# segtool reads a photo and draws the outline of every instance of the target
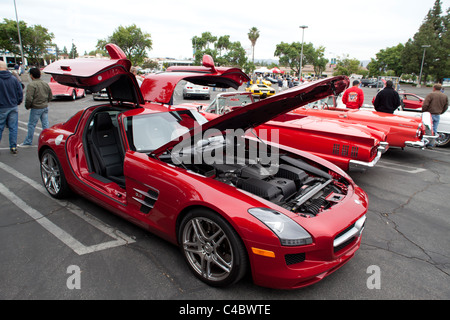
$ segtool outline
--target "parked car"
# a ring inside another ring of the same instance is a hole
[[[183,90],[183,99],[195,97],[207,99],[209,100],[210,98],[210,90],[211,90],[209,86],[201,85],[196,85],[188,82],[184,85]]]
[[[67,98],[74,100],[78,98],[86,97],[85,96],[86,94],[84,89],[71,87],[58,83],[52,78],[51,77],[49,84],[54,99]]]
[[[365,79],[361,79],[360,82],[362,87],[365,87],[370,83],[374,82],[378,79],[372,78],[367,78]]]
[[[264,132],[277,132],[280,144],[312,153],[335,164],[345,171],[362,170],[375,166],[381,156],[388,148],[386,141],[386,133],[376,129],[360,124],[348,124],[342,121],[313,117],[292,117],[289,113],[279,116],[264,124],[255,128],[258,135],[262,136]],[[192,107],[200,109],[203,115],[209,120],[250,104],[255,103],[252,94],[247,92],[231,92],[219,94],[210,105],[201,108],[197,105],[192,105]],[[183,108],[189,105],[183,104]],[[270,139],[271,135],[266,137]]]
[[[376,80],[373,80],[365,84],[367,85],[364,85],[370,88],[384,88],[385,84],[385,82],[384,80],[380,80],[374,79]]]
[[[256,96],[259,96],[260,98],[264,98],[275,95],[276,91],[271,87],[264,84],[254,84],[249,87],[246,88],[246,92],[249,92]]]
[[[350,109],[337,107],[337,97],[331,94],[331,96],[294,110],[290,113],[302,116],[315,116],[323,118],[336,119],[350,123],[364,124],[380,130],[384,129],[387,133],[387,141],[389,144],[389,148],[395,147],[402,148],[409,147],[424,148],[429,139],[433,138],[430,132],[426,133],[431,123],[431,115],[423,115],[423,118],[389,114],[375,111],[372,106],[365,105],[360,109]]]
[[[424,98],[416,94],[410,93],[399,92],[399,94],[401,102],[402,109],[407,110],[417,111],[421,111],[422,106],[424,99]]]
[[[439,147],[450,147],[450,110],[448,110],[440,116],[440,119],[437,132],[431,138],[435,138],[435,145]],[[429,113],[422,113],[421,109],[415,110],[411,108],[405,108],[401,106],[393,113],[397,115],[406,116],[420,118],[427,117]]]
[[[109,98],[108,93],[106,88],[104,88],[97,92],[93,92],[93,94],[92,95],[94,100],[108,100]]]
[[[327,161],[306,152],[236,134],[233,140],[227,139],[226,133],[246,131],[313,99],[320,98],[347,84],[344,77],[332,78],[294,89],[236,110],[208,122],[196,111],[167,106],[177,82],[187,79],[192,83],[214,82],[216,86],[237,88],[250,79],[238,68],[215,67],[211,57],[205,55],[202,67],[167,68],[167,72],[147,76],[139,90],[135,77],[129,72],[131,63],[117,46],[110,44],[106,46],[111,60],[83,59],[58,61],[46,67],[44,71],[53,75],[56,81],[98,91],[108,85],[112,101],[81,110],[65,122],[41,131],[38,150],[43,184],[51,196],[60,198],[73,191],[179,246],[188,266],[197,277],[209,285],[218,286],[230,285],[241,279],[248,270],[256,284],[274,288],[297,288],[315,283],[336,270],[352,258],[360,246],[368,205],[368,197],[343,170]],[[251,155],[256,149],[265,150],[279,162],[264,163]],[[221,153],[227,156],[224,163],[206,161]],[[70,66],[71,71],[62,71],[61,66]]]

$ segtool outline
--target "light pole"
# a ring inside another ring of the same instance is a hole
[[[303,25],[298,28],[302,28],[302,41],[301,48],[300,61],[299,76],[299,80],[300,82],[302,72],[302,68],[303,52],[304,36],[304,30],[309,27],[305,25]]]
[[[428,48],[432,46],[430,45],[423,45],[420,47],[424,48],[422,61],[421,66],[419,78],[418,88],[419,87],[420,89],[421,85],[421,81],[422,73],[424,62],[426,48]]]
[[[20,30],[18,16],[17,12],[16,1],[14,0],[14,4],[16,17],[17,26],[19,42],[20,46],[21,55],[22,63],[22,67],[25,68],[25,63],[24,59],[23,48],[21,39],[21,35]]]

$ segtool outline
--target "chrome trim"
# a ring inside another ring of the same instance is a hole
[[[371,162],[367,162],[356,160],[350,160],[349,163],[349,171],[365,170],[365,169],[374,167],[381,157],[381,156],[383,152],[382,152],[379,147],[377,155]]]
[[[387,151],[389,147],[389,143],[387,142],[380,142],[380,146],[378,147],[378,151],[381,151],[383,155],[386,151]]]
[[[428,141],[428,140],[423,139],[420,141],[405,141],[405,145],[406,147],[423,148],[425,147]]]
[[[148,209],[148,212],[144,212],[144,213],[148,213],[154,206],[159,196],[159,191],[153,188],[149,187],[149,192],[150,190],[156,194],[153,195],[148,192],[133,188],[134,193],[135,191],[135,196],[132,196],[132,199],[139,203]]]
[[[440,136],[438,135],[424,135],[421,141],[405,141],[405,146],[409,147],[420,148],[425,148],[425,146],[431,142],[433,142]]]
[[[366,215],[364,215],[364,216],[357,220],[353,227],[348,231],[334,240],[333,244],[334,248],[339,246],[353,237],[357,236],[357,237],[361,236],[362,231],[364,230],[364,226],[366,219]]]

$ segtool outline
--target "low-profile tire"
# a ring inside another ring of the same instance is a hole
[[[207,209],[197,209],[188,213],[182,220],[178,233],[180,248],[189,267],[198,278],[209,285],[217,287],[222,287],[230,285],[239,281],[245,274],[247,267],[247,254],[244,246],[240,238],[236,232],[225,219],[219,216],[218,214]]]
[[[71,96],[72,100],[74,100],[75,101],[77,97],[76,92],[74,89],[72,92],[72,98]]]
[[[441,147],[450,147],[450,134],[446,133],[439,133],[439,137],[436,140],[436,146]]]
[[[43,153],[40,159],[40,164],[41,176],[44,186],[49,194],[54,198],[61,199],[66,197],[70,194],[70,189],[59,161],[54,151],[50,149],[46,149]]]

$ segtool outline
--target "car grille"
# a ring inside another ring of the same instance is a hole
[[[340,232],[335,238],[334,243],[333,241],[334,253],[335,253],[342,250],[349,245],[356,239],[360,236],[364,228],[365,224],[366,217],[365,215],[362,217],[357,221],[356,222]]]

